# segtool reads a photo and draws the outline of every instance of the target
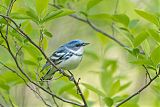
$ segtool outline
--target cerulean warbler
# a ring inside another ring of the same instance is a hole
[[[88,45],[90,43],[86,43],[81,40],[73,40],[61,46],[50,56],[50,60],[59,68],[65,70],[70,70],[74,69],[78,66],[82,59],[84,50],[84,46]],[[41,71],[43,71],[46,67],[51,66],[48,71],[41,79],[42,81],[44,80],[48,80],[52,79],[52,78],[54,74],[57,71],[54,66],[53,68],[49,62],[46,62],[46,63],[43,67]]]

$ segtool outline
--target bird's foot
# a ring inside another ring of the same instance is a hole
[[[72,76],[70,76],[69,80],[72,81],[74,81],[74,77]]]

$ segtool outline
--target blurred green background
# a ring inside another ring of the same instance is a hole
[[[16,0],[9,16],[14,19],[17,23],[21,25],[21,29],[33,39],[36,43],[41,45],[48,57],[61,45],[73,39],[80,39],[91,43],[85,49],[85,53],[82,61],[78,68],[72,71],[76,79],[81,78],[79,85],[80,84],[89,107],[106,107],[115,106],[120,101],[126,98],[146,84],[146,74],[145,70],[141,65],[145,64],[147,66],[156,68],[160,60],[155,58],[159,57],[160,48],[155,53],[155,49],[159,46],[160,41],[157,31],[160,27],[160,22],[155,23],[154,19],[150,17],[156,16],[159,20],[160,12],[160,0],[85,0],[55,0],[57,5],[61,5],[64,9],[64,14],[60,16],[51,18],[46,21],[42,22],[42,20],[47,13],[55,12],[58,10],[48,4],[53,4],[53,0]],[[11,106],[9,99],[11,99],[15,107],[45,107],[45,106],[38,96],[29,89],[20,78],[0,64],[0,103],[6,106]],[[46,60],[42,56],[37,50],[16,32],[10,28],[9,31],[9,39],[13,52],[17,52],[17,47],[23,46],[20,54],[18,60],[21,66],[28,75],[35,81],[39,81],[37,74],[41,76],[44,75],[39,72]],[[160,107],[160,92],[159,77],[157,80],[141,93],[123,105],[121,107]],[[57,80],[53,80],[49,82],[52,90],[58,95],[68,99],[71,99],[78,102],[82,102],[81,99],[77,93],[73,83],[66,78],[63,77]],[[122,47],[112,40],[102,34],[95,31],[89,25],[71,17],[68,15],[73,13],[80,17],[85,19],[84,13],[88,15],[89,20],[102,30],[107,33],[112,35],[128,47],[128,50]],[[1,45],[0,47],[0,61],[17,70],[16,65],[6,50]],[[6,15],[6,7],[9,7],[10,0],[0,0],[0,14]],[[49,95],[40,90],[41,95],[43,96],[48,103],[56,107],[54,103]],[[59,105],[59,107],[69,107],[73,106],[56,99],[56,101]],[[43,40],[39,43],[40,33],[43,29]],[[146,54],[141,56],[139,52],[142,48]],[[151,76],[156,74],[154,70],[150,70]],[[142,11],[146,12],[149,14],[146,18]],[[0,21],[1,26],[4,24],[1,16]],[[0,39],[0,44],[4,44],[1,37]],[[157,36],[149,36],[156,32]],[[1,27],[2,31],[5,32],[5,28]],[[146,62],[151,58],[151,62]],[[35,19],[37,15],[39,20]],[[56,77],[60,76],[56,73]]]

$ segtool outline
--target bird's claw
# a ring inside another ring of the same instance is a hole
[[[69,80],[72,81],[74,81],[74,77],[72,76],[70,76]]]

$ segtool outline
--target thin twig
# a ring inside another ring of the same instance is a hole
[[[4,67],[8,69],[14,73],[16,73],[17,76],[23,80],[27,87],[38,95],[46,106],[51,107],[49,104],[47,104],[43,97],[35,90],[29,85],[28,84],[26,80],[18,73],[13,69],[9,67],[0,61],[0,64],[4,66]]]
[[[8,105],[8,103],[5,97],[0,93],[0,95],[6,104]]]
[[[159,70],[157,75],[152,78],[147,84],[142,87],[136,92],[131,95],[127,98],[123,100],[114,107],[118,107],[125,103],[140,93],[150,85],[155,79],[159,77],[160,73],[160,70]]]
[[[93,29],[98,32],[111,39],[117,43],[121,46],[124,47],[129,47],[125,45],[117,39],[112,35],[109,34],[103,31],[95,25],[87,18],[88,19],[83,19],[83,18],[76,16],[78,15],[72,14],[68,16],[70,16],[71,17],[78,20],[87,24]],[[48,4],[58,9],[60,9],[62,8],[54,4]]]
[[[87,103],[81,90],[79,86],[79,80],[80,80],[79,78],[77,83],[76,81],[73,74],[72,74],[70,70],[67,71],[70,73],[70,74],[72,78],[71,79],[74,83],[76,86],[78,93],[81,97],[83,101],[84,105],[84,107],[88,107]]]
[[[56,107],[60,107],[59,106],[54,97],[53,95],[52,98],[56,106]],[[50,87],[48,80],[47,83],[47,87],[50,92],[52,92],[52,91]]]
[[[22,45],[17,51],[15,57],[17,58],[18,55],[22,48]]]
[[[112,29],[112,34],[115,38],[115,29],[114,28],[115,24],[113,20],[111,27]],[[114,12],[114,16],[117,12],[118,6],[119,3],[119,0],[116,0],[116,4]]]
[[[44,37],[43,32],[43,28],[41,26],[40,32],[39,45],[39,46],[43,51],[43,39]]]
[[[145,68],[146,74],[146,76],[147,74],[151,82],[151,77],[148,71],[148,70],[145,65],[141,65]]]
[[[14,107],[14,105],[9,95],[9,101],[12,107]]]
[[[0,14],[0,16],[4,18],[4,19],[8,19],[17,27],[15,28],[11,25],[9,23],[10,27],[11,27],[21,35],[25,38],[33,45],[40,51],[47,61],[59,71],[65,76],[69,78],[71,77],[61,69],[56,66],[47,56],[41,48],[35,43],[34,43],[32,39],[20,29],[18,25],[14,20],[7,16]]]
[[[19,65],[17,60],[13,54],[10,48],[8,41],[4,38],[4,39],[6,43],[8,48],[8,52],[9,52],[13,59],[16,64],[17,67],[21,72],[30,82],[44,91],[49,94],[62,101],[68,103],[79,106],[83,106],[81,107],[85,106],[78,103],[68,100],[67,100],[56,95],[50,92],[44,88],[33,81],[31,79],[21,68]],[[53,66],[58,70],[65,76],[69,78],[71,77],[67,74],[61,69],[57,68],[53,62],[49,59],[40,47],[33,42],[31,38],[22,31],[18,26],[15,21],[10,18],[11,17],[5,16],[0,14],[0,16],[4,18],[5,19],[7,18],[8,19],[18,28],[13,30],[15,30],[28,40],[31,44],[35,46],[42,54],[48,62],[50,62],[52,66]],[[2,35],[2,32],[1,33]]]
[[[9,6],[7,10],[6,16],[10,16],[9,15],[12,9],[13,5],[16,0],[11,0]],[[8,35],[9,26],[7,23],[6,30],[6,37],[7,39]],[[8,19],[7,22],[8,23]]]

